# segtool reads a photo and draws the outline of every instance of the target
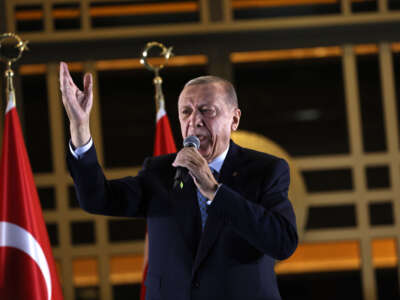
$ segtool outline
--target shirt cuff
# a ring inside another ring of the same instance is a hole
[[[92,146],[93,145],[93,141],[91,137],[90,140],[84,145],[80,147],[74,149],[74,147],[71,140],[69,142],[69,148],[71,153],[76,159],[80,159]]]
[[[220,188],[222,184],[218,184],[218,186],[216,192],[215,191],[213,199],[215,199],[216,195],[217,195],[218,191]],[[207,205],[211,205],[213,201],[214,200],[207,200],[206,203]]]

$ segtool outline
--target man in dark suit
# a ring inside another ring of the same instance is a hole
[[[85,75],[83,92],[79,91],[73,82],[66,65],[62,63],[60,67],[60,80],[63,102],[70,120],[71,140],[68,156],[68,165],[73,178],[81,207],[89,212],[106,215],[147,218],[149,238],[149,267],[146,281],[147,291],[146,299],[168,299],[175,300],[202,299],[207,300],[216,299],[280,299],[274,268],[274,262],[289,257],[297,247],[298,240],[294,212],[288,199],[289,169],[286,161],[270,155],[242,148],[230,141],[231,132],[238,128],[241,114],[233,86],[223,79],[212,76],[199,77],[187,83],[181,93],[178,102],[179,118],[183,139],[193,134],[200,139],[200,149],[184,148],[175,154],[146,159],[142,169],[137,176],[107,181],[97,161],[95,148],[90,136],[89,117],[92,100],[92,81],[90,73]],[[191,179],[181,187],[173,188],[174,175],[178,166],[188,169]]]

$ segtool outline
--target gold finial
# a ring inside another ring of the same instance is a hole
[[[171,47],[167,48],[166,46],[161,43],[153,41],[146,44],[145,48],[142,53],[142,57],[140,60],[141,64],[142,64],[149,70],[155,72],[155,75],[158,76],[159,72],[165,65],[169,58],[173,57],[172,49],[173,51],[173,47]],[[153,47],[157,47],[161,49],[161,51],[160,56],[164,57],[165,61],[162,63],[158,65],[153,65],[148,62],[148,57],[150,49],[155,48]]]
[[[9,69],[11,68],[11,64],[15,62],[20,59],[24,51],[29,50],[28,45],[29,41],[23,41],[19,36],[14,33],[5,33],[0,35],[0,59],[6,62]]]
[[[140,61],[147,69],[154,72],[155,76],[153,80],[153,83],[155,87],[155,94],[156,110],[159,111],[160,109],[164,110],[165,103],[163,94],[162,89],[162,79],[159,74],[159,71],[164,67],[170,57],[171,58],[173,56],[172,49],[174,48],[170,47],[168,48],[162,44],[158,42],[150,42],[146,44],[145,48],[142,53],[142,57]],[[160,54],[161,58],[164,58],[164,61],[158,65],[149,63],[148,59],[150,49],[155,48],[153,47],[157,47],[161,49],[161,53]]]
[[[7,113],[11,108],[15,107],[15,91],[13,82],[14,72],[12,69],[12,64],[21,58],[23,52],[28,50],[28,41],[23,41],[19,36],[14,33],[5,33],[0,35],[0,59],[6,62],[7,68],[5,72],[6,82],[6,96],[8,100],[6,111]]]

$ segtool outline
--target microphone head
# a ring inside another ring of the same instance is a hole
[[[198,137],[193,135],[191,136],[189,136],[184,139],[183,144],[184,147],[196,147],[194,148],[199,149],[200,145],[200,141]]]

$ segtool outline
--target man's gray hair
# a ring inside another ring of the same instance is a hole
[[[218,84],[223,88],[226,94],[226,99],[227,103],[237,108],[238,106],[237,94],[232,84],[227,80],[223,79],[223,78],[211,75],[206,75],[208,76],[203,76],[197,77],[187,82],[184,87],[203,84],[214,84],[212,83]]]

